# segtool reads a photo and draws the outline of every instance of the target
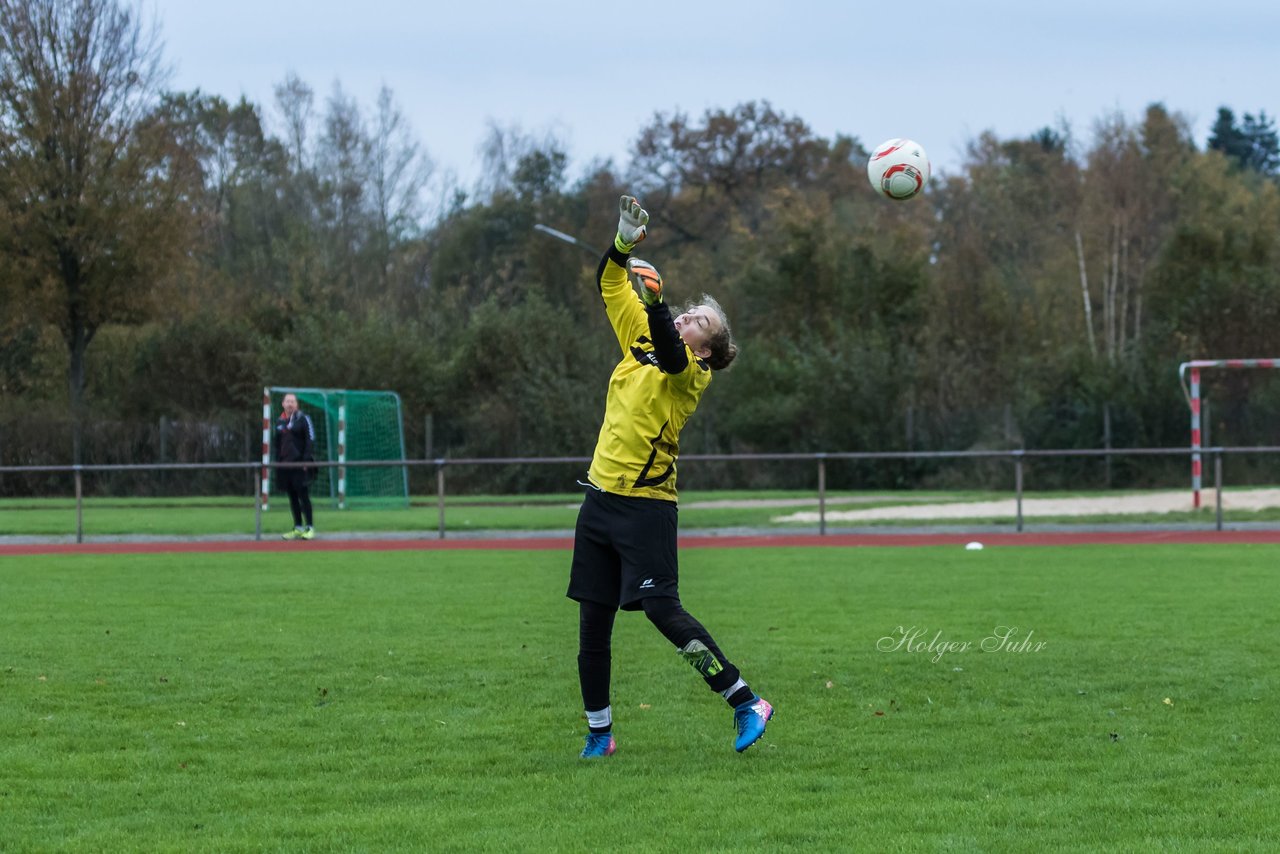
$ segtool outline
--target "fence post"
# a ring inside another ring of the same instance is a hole
[[[1222,456],[1221,452],[1215,452],[1214,457],[1215,481],[1216,525],[1216,530],[1223,531],[1223,512],[1222,489]]]
[[[826,479],[825,454],[818,454],[818,481],[819,503],[819,532],[821,536],[825,536],[827,532],[826,527],[825,506],[826,496]]]
[[[163,464],[167,461],[168,454],[167,443],[166,416],[161,415],[158,420],[158,426],[159,462]],[[162,493],[167,490],[169,479],[167,473],[163,470],[158,473],[156,485]]]
[[[1104,403],[1103,413],[1104,419],[1104,447],[1108,452],[1112,449],[1112,430],[1110,406],[1109,403]],[[1109,490],[1112,485],[1112,456],[1108,453],[1105,457],[1105,485]]]
[[[1020,452],[1015,452],[1015,480],[1016,502],[1016,528],[1017,532],[1023,532],[1023,459]]]
[[[1191,415],[1191,465],[1193,500],[1193,510],[1199,511],[1201,507],[1202,456],[1200,452],[1202,447],[1201,426],[1201,408],[1200,377],[1199,368],[1193,367],[1190,371],[1190,384],[1189,395]]]
[[[246,438],[245,459],[252,459],[254,455],[253,451],[254,431],[253,425],[250,424],[246,426],[245,440]],[[253,469],[251,468],[245,470],[249,475],[249,480],[251,484],[256,484],[257,482],[253,475]],[[260,487],[254,487],[260,491]]]
[[[437,468],[437,490],[438,512],[438,538],[442,540],[446,538],[445,504],[445,461],[442,459],[436,460]]]
[[[82,475],[81,466],[77,464],[74,468],[75,496],[76,500],[76,543],[83,543],[83,527],[82,512],[83,496]]]
[[[262,504],[261,481],[261,473],[255,471],[253,475],[254,483],[255,509],[255,540],[260,541],[262,537]]]

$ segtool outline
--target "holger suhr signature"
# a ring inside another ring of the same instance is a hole
[[[976,649],[986,652],[1029,653],[1043,651],[1047,645],[1046,641],[1033,640],[1034,630],[1022,631],[1018,626],[996,626],[992,633],[978,641],[949,639],[942,630],[936,630],[931,635],[927,628],[898,626],[892,634],[880,638],[876,643],[877,650],[883,652],[901,652],[929,654],[931,662],[938,663],[945,655],[963,653]]]

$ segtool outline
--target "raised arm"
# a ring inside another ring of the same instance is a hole
[[[633,196],[624,195],[620,199],[618,228],[613,245],[602,257],[597,273],[597,284],[605,303],[607,313],[621,349],[625,353],[637,338],[644,333],[647,324],[641,302],[628,281],[627,265],[631,251],[647,234],[648,214]]]
[[[666,374],[680,374],[689,366],[688,353],[671,316],[670,310],[663,301],[662,277],[653,265],[638,259],[631,259],[628,266],[630,277],[636,285],[644,305],[649,335],[659,367]]]

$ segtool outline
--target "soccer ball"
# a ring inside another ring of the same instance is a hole
[[[886,141],[875,148],[868,161],[867,168],[869,180],[876,192],[887,198],[895,200],[908,200],[920,194],[930,178],[931,168],[926,152],[921,145],[909,139],[895,138]]]

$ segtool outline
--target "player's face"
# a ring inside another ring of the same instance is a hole
[[[675,318],[674,324],[682,340],[697,355],[705,358],[709,353],[706,342],[720,331],[722,322],[717,312],[704,305],[697,305]]]
[[[298,407],[296,396],[292,394],[286,394],[282,403],[283,412],[287,415],[292,415],[294,411],[296,411]]]

